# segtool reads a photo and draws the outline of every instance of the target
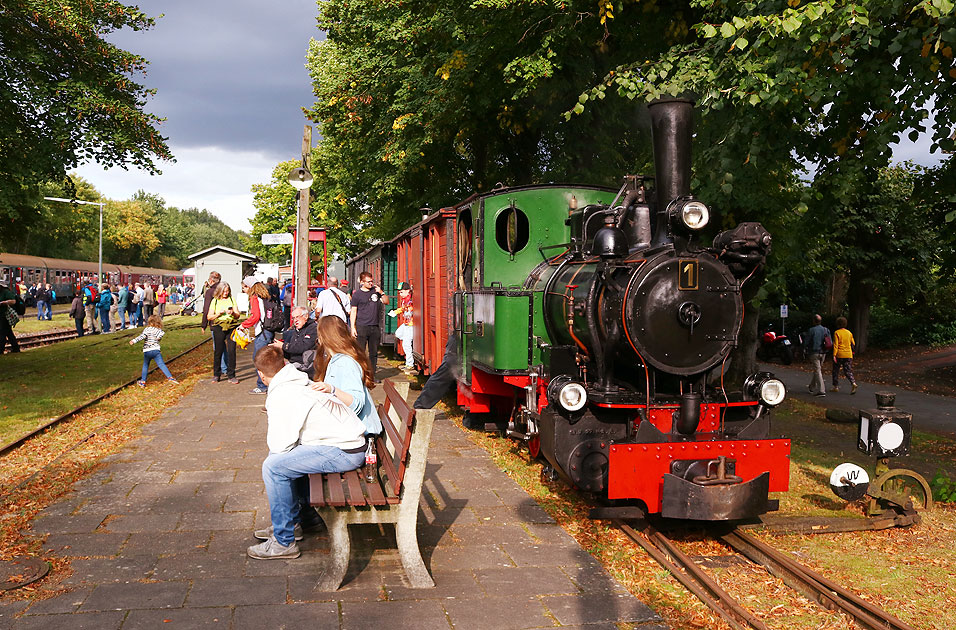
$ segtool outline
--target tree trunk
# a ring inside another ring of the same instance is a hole
[[[861,354],[866,351],[867,345],[871,306],[875,298],[875,288],[864,280],[855,280],[860,274],[851,274],[848,292],[848,304],[849,308],[848,327],[853,334],[856,346],[853,354]]]

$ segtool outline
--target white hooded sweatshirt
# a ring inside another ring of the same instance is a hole
[[[355,449],[365,445],[365,425],[351,409],[336,398],[310,389],[308,376],[289,363],[269,383],[266,405],[268,419],[267,442],[270,451],[275,453],[288,451],[298,445],[329,446],[345,449]]]

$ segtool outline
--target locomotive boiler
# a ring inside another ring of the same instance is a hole
[[[533,454],[543,457],[557,474],[575,486],[623,505],[638,503],[649,512],[680,519],[723,520],[747,518],[776,508],[768,493],[788,489],[789,440],[770,438],[770,412],[786,396],[783,384],[768,373],[754,374],[738,389],[722,381],[727,362],[738,343],[744,307],[740,289],[764,262],[772,244],[768,231],[753,222],[719,234],[708,247],[698,235],[708,225],[709,208],[689,193],[692,103],[672,99],[650,105],[656,178],[630,176],[610,202],[607,191],[579,188],[534,188],[501,190],[459,209],[459,240],[471,246],[458,260],[461,285],[455,320],[463,341],[464,372],[459,387],[459,402],[473,413],[489,413],[508,420],[510,435],[527,440]],[[538,235],[538,246],[522,258],[534,233]]]

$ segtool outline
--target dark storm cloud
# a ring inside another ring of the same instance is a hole
[[[159,16],[156,27],[146,32],[122,31],[109,38],[123,48],[144,56],[150,63],[144,83],[159,92],[149,101],[148,110],[167,120],[160,129],[174,147],[216,146],[229,150],[262,151],[274,155],[296,154],[301,144],[302,126],[307,123],[300,108],[311,106],[313,101],[305,60],[310,38],[322,38],[314,23],[317,10],[314,0],[281,0],[272,4],[256,0],[144,0],[137,5],[150,16]]]

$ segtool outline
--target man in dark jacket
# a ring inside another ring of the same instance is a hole
[[[274,345],[282,350],[285,359],[302,371],[308,374],[310,379],[314,373],[314,366],[316,347],[316,322],[309,318],[308,309],[300,306],[292,309],[291,326],[283,334],[283,340],[273,342]]]

